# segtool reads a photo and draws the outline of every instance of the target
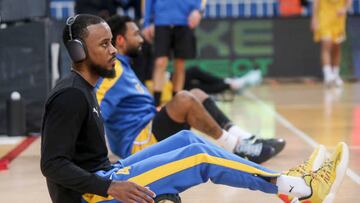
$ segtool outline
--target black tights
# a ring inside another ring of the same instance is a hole
[[[230,89],[229,85],[225,83],[223,79],[201,70],[198,66],[194,66],[187,69],[186,72],[185,88],[186,90],[190,90],[196,88],[200,89],[209,94],[219,93],[224,91]]]

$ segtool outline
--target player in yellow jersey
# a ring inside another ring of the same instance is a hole
[[[324,82],[326,86],[336,85],[337,86],[341,86],[343,82],[339,75],[341,55],[341,43],[345,40],[346,36],[345,28],[346,22],[346,15],[347,11],[351,6],[353,0],[313,0],[313,15],[311,21],[311,28],[314,33],[314,40],[321,43],[321,61],[323,70]]]

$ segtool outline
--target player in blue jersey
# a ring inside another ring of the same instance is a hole
[[[158,113],[154,104],[153,98],[134,73],[131,67],[131,57],[136,56],[139,52],[143,40],[140,35],[135,38],[129,38],[125,37],[126,27],[126,23],[133,21],[129,18],[125,17],[113,16],[108,22],[115,37],[113,41],[118,51],[115,68],[117,73],[115,79],[101,79],[97,84],[97,97],[104,119],[108,140],[111,148],[114,153],[123,158],[144,148],[168,137],[182,130],[192,127],[208,135],[217,140],[219,144],[230,152],[234,152],[239,155],[257,163],[263,162],[269,159],[282,150],[285,144],[284,139],[259,139],[233,124],[218,108],[213,100],[209,96],[199,89],[195,89],[190,91],[181,91],[163,108]],[[126,42],[126,48],[121,48],[121,44]]]
[[[163,88],[166,69],[168,64],[169,58],[174,58],[174,73],[172,79],[174,94],[182,90],[184,86],[185,76],[185,60],[195,58],[196,52],[196,38],[193,30],[199,25],[205,5],[206,0],[173,0],[169,1],[151,0],[146,0],[145,4],[144,23],[144,29],[143,31],[145,39],[151,42],[154,37],[155,60],[153,77],[155,105],[158,106],[160,105],[161,92]],[[153,22],[154,26],[149,24]]]

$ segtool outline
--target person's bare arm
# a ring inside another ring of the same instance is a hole
[[[317,30],[318,28],[318,18],[317,20],[319,5],[319,0],[314,0],[313,2],[311,23],[311,29],[313,32]]]
[[[351,8],[352,4],[352,0],[347,0],[345,6],[343,8],[339,9],[337,14],[338,16],[342,16],[346,15],[347,11]]]

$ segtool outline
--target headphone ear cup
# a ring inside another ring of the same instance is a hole
[[[76,39],[72,40],[71,40],[66,43],[66,47],[71,58],[73,62],[77,63],[82,61],[86,59],[86,50],[84,45],[80,40]]]

